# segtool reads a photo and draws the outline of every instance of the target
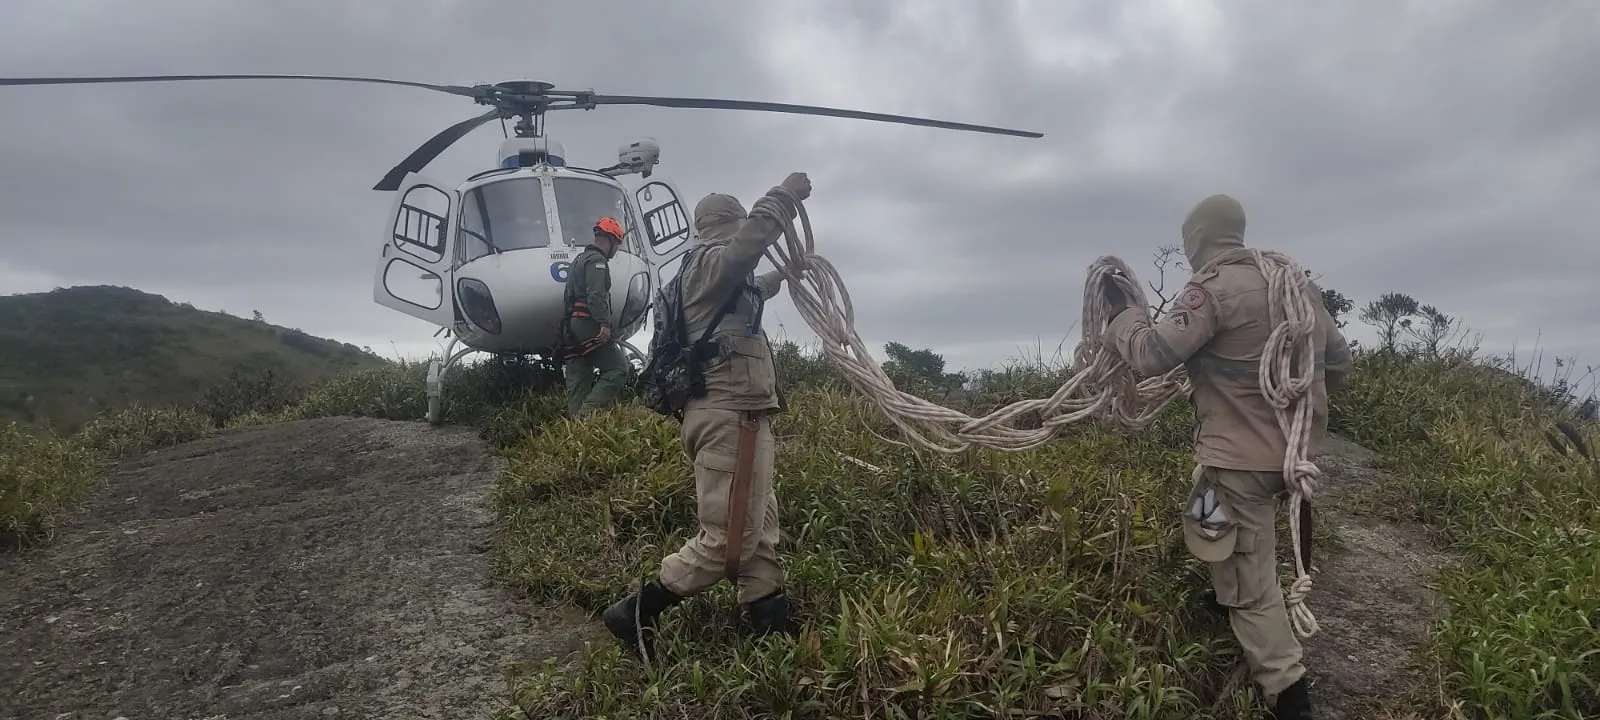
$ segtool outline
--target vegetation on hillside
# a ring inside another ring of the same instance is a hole
[[[817,357],[785,343],[777,356],[792,408],[777,421],[784,548],[796,611],[809,629],[797,640],[742,641],[731,588],[723,585],[670,611],[663,619],[662,663],[646,669],[608,642],[586,649],[571,663],[523,669],[510,717],[987,717],[1016,711],[1089,718],[1254,717],[1252,690],[1222,690],[1238,654],[1224,622],[1199,608],[1206,571],[1185,553],[1175,515],[1187,488],[1190,414],[1182,401],[1149,431],[1132,435],[1086,423],[1048,448],[1026,453],[928,454],[893,444],[895,430]],[[1333,429],[1381,452],[1396,478],[1372,506],[1429,524],[1463,562],[1438,578],[1449,612],[1437,622],[1413,709],[1427,717],[1575,718],[1600,714],[1600,469],[1588,455],[1597,441],[1591,380],[1571,375],[1536,383],[1515,363],[1482,358],[1449,342],[1455,321],[1398,295],[1379,298],[1359,313],[1386,341],[1359,351],[1357,371],[1332,403]],[[693,529],[692,479],[673,423],[629,403],[576,422],[562,419],[554,369],[488,363],[450,377],[448,418],[477,424],[509,461],[493,497],[503,522],[495,560],[507,582],[533,599],[567,601],[594,613],[637,586]],[[72,438],[32,438],[10,430],[0,446],[0,522],[13,531],[45,530],[114,458],[213,431],[197,410],[138,410],[106,414]],[[424,412],[421,366],[398,365],[358,371],[324,383],[279,412],[235,412],[232,425],[345,413],[413,421]],[[1027,365],[954,377],[936,353],[892,345],[886,369],[909,387],[978,407],[1046,391],[1065,377],[1064,369]],[[1355,307],[1336,292],[1324,299],[1343,316]]]
[[[266,323],[258,311],[251,320],[174,303],[161,296],[115,286],[81,286],[40,293],[0,296],[0,425],[14,421],[31,428],[71,434],[100,412],[132,407],[194,406],[219,423],[228,421],[227,410],[248,405],[251,410],[276,411],[288,406],[308,386],[350,369],[380,367],[387,361],[364,349]]]

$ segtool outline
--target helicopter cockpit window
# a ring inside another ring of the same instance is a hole
[[[576,247],[583,247],[589,244],[593,236],[593,226],[600,217],[607,216],[615,218],[624,225],[626,234],[626,245],[631,252],[638,252],[638,230],[631,214],[627,210],[622,189],[601,182],[574,177],[555,177],[554,182],[554,193],[558,208],[562,233],[567,244]]]
[[[463,261],[473,260],[493,252],[550,246],[549,224],[546,217],[541,184],[538,178],[524,177],[495,182],[469,190],[462,198],[460,231],[461,257]]]

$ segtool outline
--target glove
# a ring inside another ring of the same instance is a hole
[[[812,186],[810,181],[806,174],[801,172],[794,172],[787,176],[780,186],[795,194],[798,199],[802,201],[808,198],[812,190]]]
[[[1105,277],[1102,284],[1102,292],[1109,302],[1113,316],[1121,312],[1129,307],[1129,303],[1125,293],[1117,283],[1116,278],[1120,276],[1119,272]]]

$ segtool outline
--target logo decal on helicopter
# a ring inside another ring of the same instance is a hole
[[[567,261],[559,261],[551,264],[550,269],[550,273],[554,281],[564,283],[567,279],[569,269],[571,263]]]

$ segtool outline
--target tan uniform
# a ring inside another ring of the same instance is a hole
[[[781,286],[781,275],[775,271],[758,277],[752,274],[768,246],[781,237],[782,226],[762,215],[747,217],[744,208],[730,195],[712,194],[696,205],[695,220],[702,244],[683,272],[684,315],[689,337],[697,338],[731,294],[738,292],[737,304],[725,315],[712,337],[721,353],[703,367],[706,395],[690,399],[685,406],[681,429],[682,444],[694,463],[699,530],[680,550],[661,561],[660,576],[663,586],[682,597],[710,588],[723,577],[729,495],[737,454],[741,415],[749,412],[758,417],[755,462],[751,477],[740,559],[739,602],[748,604],[780,589],[785,578],[775,549],[779,540],[777,501],[773,486],[775,451],[770,415],[781,408],[771,347],[759,323],[760,302],[773,297]],[[797,211],[779,195],[772,194],[791,214]]]
[[[1276,573],[1274,520],[1278,494],[1286,489],[1282,473],[1287,440],[1259,386],[1260,359],[1272,328],[1266,280],[1243,247],[1244,213],[1236,200],[1216,195],[1197,204],[1183,224],[1184,247],[1194,274],[1171,310],[1153,326],[1133,307],[1118,314],[1109,324],[1105,342],[1143,376],[1160,375],[1183,363],[1192,385],[1192,401],[1199,421],[1194,441],[1197,464],[1206,467],[1201,481],[1219,489],[1227,513],[1239,526],[1232,554],[1209,565],[1218,602],[1229,609],[1231,624],[1258,684],[1270,698],[1304,676],[1301,645],[1292,632]],[[1350,347],[1317,297],[1318,329],[1313,335],[1319,371],[1306,398],[1312,403],[1311,454],[1324,443],[1327,423],[1327,382],[1337,383],[1352,365]]]

